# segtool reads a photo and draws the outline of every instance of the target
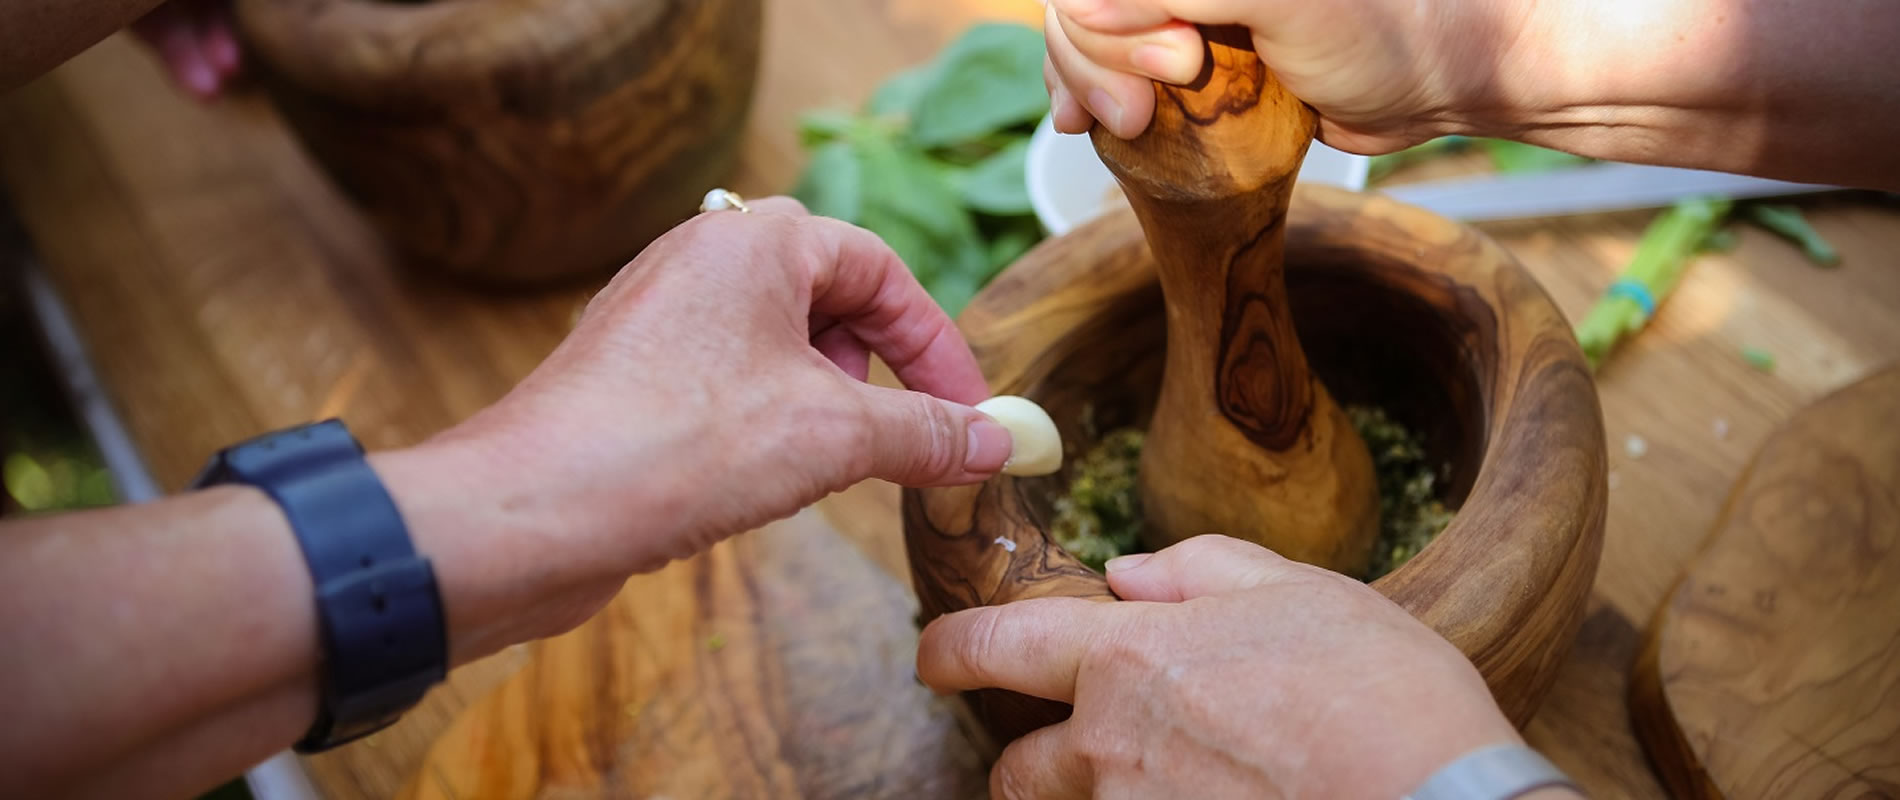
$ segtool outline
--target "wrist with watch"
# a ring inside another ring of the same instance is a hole
[[[260,436],[219,452],[192,486],[249,485],[266,493],[285,514],[309,569],[314,587],[321,642],[321,698],[316,722],[293,748],[300,753],[320,752],[374,733],[392,724],[447,674],[446,618],[430,562],[417,552],[395,502],[367,461],[365,451],[339,420],[333,419]]]

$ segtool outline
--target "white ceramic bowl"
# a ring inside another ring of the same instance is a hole
[[[1065,135],[1057,133],[1050,118],[1045,118],[1032,137],[1027,156],[1026,169],[1027,188],[1036,214],[1046,231],[1052,235],[1061,235],[1111,209],[1111,189],[1116,185],[1113,176],[1100,160],[1087,135]],[[1311,147],[1299,175],[1301,181],[1325,183],[1359,192],[1366,186],[1369,158],[1343,152],[1315,142]]]

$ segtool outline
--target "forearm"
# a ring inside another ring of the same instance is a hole
[[[0,594],[8,611],[0,621],[0,680],[11,700],[0,731],[0,768],[31,786],[114,793],[113,786],[203,786],[234,774],[295,741],[315,719],[320,652],[313,590],[301,552],[280,511],[260,490],[224,486],[148,504],[10,523],[0,533]],[[516,496],[486,459],[450,447],[377,454],[371,461],[401,508],[418,550],[432,560],[449,620],[451,661],[458,664],[545,631],[525,608],[576,577],[541,569],[533,556],[541,535],[534,503]]]
[[[1886,145],[1900,125],[1900,70],[1890,51],[1900,36],[1900,14],[1885,0],[1856,0],[1818,5],[1737,0],[1564,0],[1540,3],[1522,32],[1493,32],[1487,37],[1511,43],[1491,85],[1478,89],[1472,133],[1518,139],[1610,160],[1676,165],[1876,188],[1900,188],[1900,152]]]
[[[158,5],[162,0],[7,0],[0,3],[0,93],[4,93],[46,72],[135,21]]]
[[[227,781],[287,747],[310,723],[304,716],[313,705],[314,693],[301,684],[285,684],[281,689],[247,699],[228,710],[213,713],[181,729],[173,730],[105,763],[87,766],[59,785],[58,795],[76,800],[140,797],[192,797]]]
[[[222,488],[150,504],[11,523],[0,535],[0,587],[8,613],[0,621],[0,638],[10,656],[0,668],[0,681],[16,704],[0,736],[9,774],[29,776],[27,785],[57,786],[82,768],[120,758],[169,731],[189,727],[200,718],[292,685],[305,688],[290,718],[314,719],[317,636],[311,584],[284,520],[264,494],[248,489]],[[285,718],[275,739],[294,739],[296,722]]]

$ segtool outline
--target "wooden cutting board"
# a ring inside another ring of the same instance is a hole
[[[1900,368],[1892,368],[1826,397],[1797,414],[1765,443],[1735,488],[1707,543],[1659,611],[1632,678],[1632,716],[1655,765],[1676,796],[1701,798],[1900,798],[1900,424]]]
[[[817,511],[724,542],[704,556],[632,580],[605,611],[566,635],[539,643],[526,666],[459,716],[434,744],[401,796],[410,800],[484,800],[597,797],[664,798],[969,798],[982,796],[987,786],[984,758],[946,699],[936,697],[915,680],[914,602],[900,584],[836,532]]]

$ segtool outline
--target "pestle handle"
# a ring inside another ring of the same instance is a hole
[[[1091,135],[1098,152],[1120,182],[1155,256],[1168,319],[1167,357],[1159,400],[1143,454],[1140,481],[1151,546],[1162,546],[1199,533],[1222,532],[1268,545],[1287,556],[1355,575],[1364,569],[1376,530],[1377,502],[1369,456],[1342,412],[1311,373],[1296,333],[1284,281],[1285,222],[1295,178],[1317,128],[1317,115],[1280,83],[1256,55],[1246,28],[1224,26],[1202,28],[1208,54],[1201,76],[1189,86],[1155,83],[1156,109],[1150,128],[1134,140],[1120,140],[1098,126]]]
[[[1283,261],[1284,221],[1294,181],[1317,126],[1317,115],[1281,85],[1258,57],[1245,27],[1203,27],[1208,53],[1200,79],[1184,87],[1156,82],[1156,111],[1150,129],[1133,141],[1120,140],[1098,126],[1092,135],[1097,149],[1121,182],[1158,257],[1161,280],[1169,308],[1170,336],[1184,335],[1198,354],[1215,354],[1213,386],[1218,411],[1261,447],[1281,451],[1291,446],[1313,403],[1304,355],[1299,348],[1284,290]]]
[[[1197,354],[1215,354],[1214,395],[1219,411],[1262,448],[1287,450],[1313,405],[1304,355],[1298,346],[1284,287],[1282,254],[1285,218],[1294,181],[1318,124],[1315,112],[1287,91],[1257,57],[1247,29],[1237,26],[1203,27],[1209,53],[1198,81],[1183,87],[1156,82],[1156,112],[1149,130],[1133,141],[1120,140],[1098,126],[1092,134],[1099,153],[1114,171],[1136,209],[1157,259],[1170,313],[1170,336],[1187,335]]]

